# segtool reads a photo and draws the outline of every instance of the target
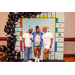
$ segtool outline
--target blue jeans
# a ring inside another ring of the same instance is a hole
[[[24,50],[24,62],[26,62],[30,60],[30,56],[32,47],[25,47]]]

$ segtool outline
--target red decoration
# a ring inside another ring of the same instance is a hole
[[[35,16],[31,18],[36,18],[36,16]]]

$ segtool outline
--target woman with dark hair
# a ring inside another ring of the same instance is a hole
[[[43,33],[41,32],[40,31],[39,26],[36,26],[36,30],[32,33],[33,37],[33,44],[34,50],[35,62],[38,61],[39,62],[40,57],[41,53],[42,41],[42,37]],[[37,53],[38,50],[38,54]],[[38,55],[38,57],[36,56]]]

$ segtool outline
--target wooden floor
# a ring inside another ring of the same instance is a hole
[[[64,57],[65,62],[75,62],[75,57]]]
[[[75,57],[64,57],[65,62],[75,62]],[[2,62],[6,62],[4,61],[2,61]],[[61,62],[62,62],[62,61],[61,60]],[[1,62],[1,61],[0,61],[0,62]]]

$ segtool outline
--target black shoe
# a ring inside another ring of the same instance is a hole
[[[44,59],[43,62],[46,62],[46,59]]]
[[[47,58],[47,62],[49,62],[49,58]]]

